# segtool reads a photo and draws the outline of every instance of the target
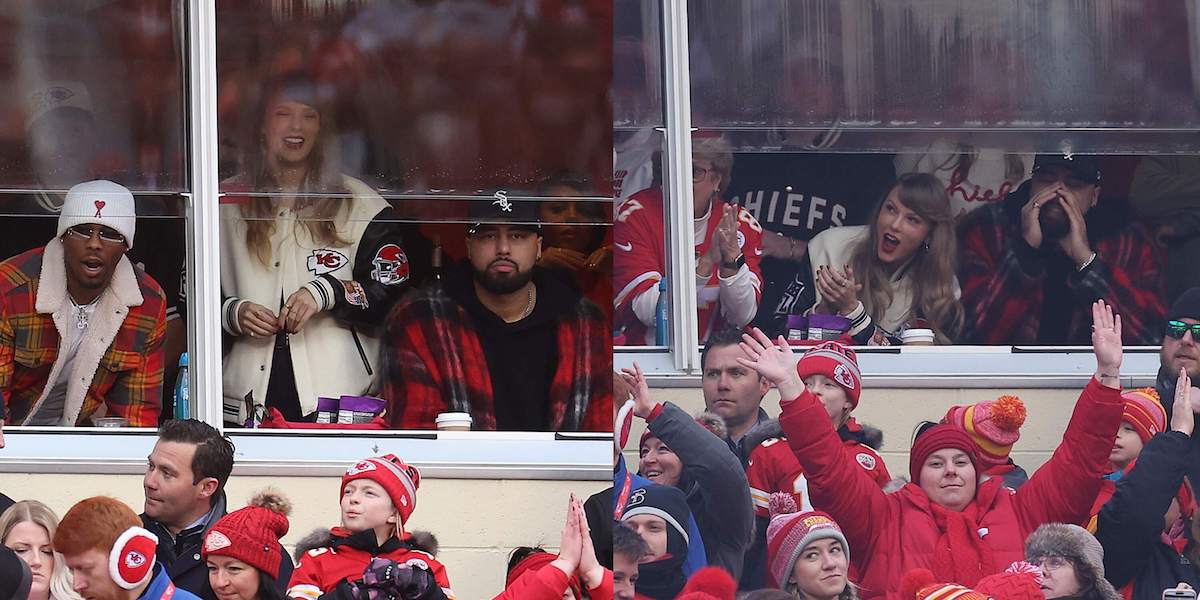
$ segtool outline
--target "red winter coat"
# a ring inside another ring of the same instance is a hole
[[[288,586],[287,597],[300,600],[317,600],[321,595],[334,589],[342,581],[354,582],[361,580],[365,569],[375,557],[389,559],[401,565],[408,564],[426,569],[431,572],[446,598],[452,600],[456,598],[450,587],[445,567],[429,553],[410,548],[407,542],[392,538],[380,546],[368,549],[362,546],[374,545],[374,534],[356,535],[340,527],[336,527],[331,530],[333,537],[345,541],[333,547],[319,547],[307,551],[296,565]],[[362,543],[366,537],[370,538],[367,544]]]
[[[917,484],[910,484],[890,495],[884,493],[864,469],[847,456],[820,401],[806,390],[796,399],[783,405],[780,421],[790,445],[812,482],[813,505],[821,506],[840,524],[848,542],[853,563],[861,575],[862,598],[897,597],[902,576],[914,568],[931,568],[935,549],[943,533],[936,523],[928,496]],[[1105,387],[1093,379],[1081,394],[1061,442],[1049,461],[1015,492],[1005,488],[1001,478],[990,479],[979,485],[975,500],[977,530],[993,554],[993,572],[1001,572],[1012,562],[1024,559],[1024,540],[1040,525],[1053,522],[1085,524],[1108,467],[1108,456],[1120,424],[1123,406],[1119,390]],[[977,582],[956,582],[971,586]]]
[[[569,576],[557,568],[548,565],[540,569],[526,572],[499,594],[492,600],[561,600],[564,592],[568,589]],[[614,592],[612,572],[606,569],[604,578],[599,586],[588,590],[591,600],[612,600]]]

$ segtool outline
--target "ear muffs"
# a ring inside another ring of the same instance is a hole
[[[128,529],[118,537],[109,555],[109,573],[114,582],[123,589],[131,590],[142,584],[151,576],[155,563],[158,540],[157,536],[143,528],[134,526]]]

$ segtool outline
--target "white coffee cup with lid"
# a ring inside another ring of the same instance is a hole
[[[904,345],[929,346],[934,345],[935,341],[935,336],[933,330],[924,328],[913,328],[902,331],[901,340]]]
[[[441,431],[470,431],[473,420],[469,413],[461,412],[445,412],[437,415],[435,422],[437,429]]]

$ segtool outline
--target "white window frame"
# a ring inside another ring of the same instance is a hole
[[[265,430],[225,429],[222,411],[222,364],[220,312],[219,190],[216,94],[216,18],[214,2],[202,0],[187,0],[176,5],[185,12],[188,110],[187,119],[190,191],[181,195],[186,199],[189,382],[195,417],[229,434],[236,447],[235,475],[335,476],[363,457],[393,452],[421,469],[424,478],[606,481],[612,478],[613,435],[609,433]],[[157,437],[153,428],[20,427],[5,429],[6,448],[0,449],[0,473],[143,474],[147,457]]]

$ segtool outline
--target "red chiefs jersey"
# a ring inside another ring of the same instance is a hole
[[[364,571],[375,556],[366,551],[346,545],[341,545],[336,548],[323,547],[308,550],[296,565],[286,594],[290,598],[305,600],[316,600],[323,594],[332,590],[342,581],[354,582],[361,579]],[[451,589],[445,567],[429,553],[403,547],[396,550],[379,553],[378,557],[392,560],[401,565],[408,564],[430,570],[448,600],[455,600],[456,596]],[[349,533],[336,527],[333,532],[339,536]]]
[[[654,344],[654,339],[646,339],[650,331],[633,313],[632,300],[656,286],[664,276],[667,261],[662,192],[657,189],[647,189],[633,195],[618,206],[614,227],[614,296],[615,326],[625,326],[625,338],[632,344]],[[756,305],[761,299],[762,227],[745,208],[738,207],[739,230],[738,241],[753,279]],[[723,324],[719,303],[720,288],[718,272],[715,268],[709,280],[697,290],[698,319],[700,340],[704,341],[710,332]],[[716,199],[711,207],[705,235],[696,239],[696,257],[708,253],[713,232],[719,224],[723,202]]]
[[[769,518],[769,503],[772,492],[790,492],[801,511],[810,511],[814,509],[810,502],[807,479],[799,462],[783,437],[769,438],[751,451],[747,474],[756,515]],[[868,472],[881,488],[890,481],[891,477],[882,459],[875,450],[854,440],[843,440],[844,451]]]

